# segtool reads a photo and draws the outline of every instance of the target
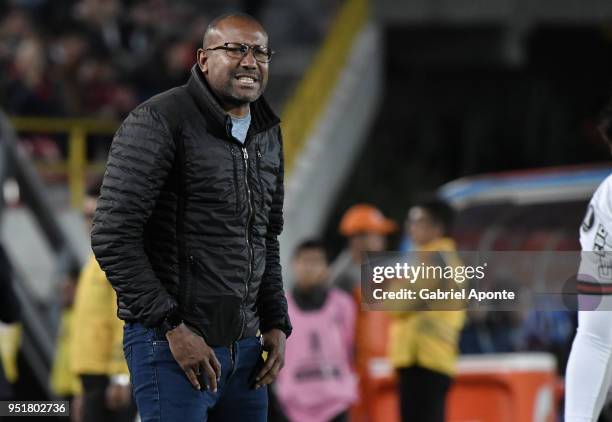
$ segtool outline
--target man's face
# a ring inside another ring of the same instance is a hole
[[[412,241],[418,246],[422,246],[434,240],[443,236],[441,228],[439,225],[434,223],[426,209],[417,206],[410,209],[405,223],[405,227]]]
[[[325,283],[328,277],[328,265],[326,256],[323,250],[316,248],[307,248],[297,253],[293,260],[293,269],[295,277],[295,281],[298,286],[303,288],[307,288],[319,285]]]
[[[225,103],[232,106],[253,102],[261,96],[267,84],[268,76],[268,63],[263,63],[255,60],[252,49],[242,58],[230,57],[224,49],[211,50],[204,49],[222,46],[226,43],[242,43],[252,46],[262,46],[267,47],[268,37],[264,30],[257,24],[243,19],[230,18],[221,22],[208,38],[203,49],[198,49],[198,64],[214,93]]]

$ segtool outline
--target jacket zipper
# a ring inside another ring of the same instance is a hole
[[[186,277],[187,279],[187,287],[186,285],[187,297],[185,298],[186,308],[192,310],[193,306],[194,296],[193,292],[194,284],[193,279],[194,263],[195,261],[194,256],[190,254],[188,257],[188,265]]]
[[[233,170],[234,181],[234,185],[236,194],[235,205],[235,212],[237,216],[239,212],[239,205],[238,194],[239,190],[238,181],[238,172],[236,166],[236,157],[239,155],[233,146],[231,148],[230,146],[233,163],[234,172]]]
[[[249,291],[249,284],[252,273],[253,249],[251,240],[250,227],[252,218],[253,210],[251,199],[252,196],[250,187],[248,181],[248,172],[249,168],[248,161],[248,153],[246,147],[242,147],[245,170],[245,186],[247,195],[248,213],[245,236],[249,255],[248,258],[248,272],[245,284],[245,294],[243,298],[243,304],[241,305],[242,323],[241,330],[237,340],[238,340],[242,337],[246,323],[246,314],[244,308],[244,302],[247,300]]]

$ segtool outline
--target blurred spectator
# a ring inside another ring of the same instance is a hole
[[[18,322],[7,324],[0,322],[0,400],[4,400],[15,399],[18,394],[16,384],[18,381],[18,355],[20,350],[22,334],[22,326]]]
[[[23,11],[15,9],[8,12],[0,23],[0,65],[6,66],[13,61],[17,48],[22,39],[34,36],[31,20],[27,14]]]
[[[314,240],[303,241],[296,249],[293,258],[293,270],[295,278],[295,286],[287,298],[289,314],[294,327],[293,335],[287,343],[285,365],[279,374],[275,389],[281,409],[286,416],[278,419],[294,422],[332,422],[348,421],[348,409],[357,397],[357,385],[352,363],[355,330],[356,307],[351,297],[339,289],[330,286],[327,256],[323,244]]]
[[[460,343],[460,350],[462,354],[503,353],[515,352],[520,349],[521,342],[519,328],[519,316],[514,312],[490,312],[486,310],[473,309],[468,311],[468,320],[461,334]]]
[[[77,290],[74,308],[74,335],[71,352],[73,371],[79,375],[84,392],[81,399],[83,422],[99,421],[132,422],[136,415],[136,409],[131,396],[131,386],[126,362],[123,353],[123,322],[117,318],[116,295],[92,253],[81,273]],[[99,181],[88,191],[84,206],[84,216],[90,229],[100,189],[101,181]]]
[[[82,112],[87,115],[96,114],[102,117],[111,118],[119,118],[126,115],[133,108],[137,105],[137,101],[136,96],[132,89],[118,80],[118,76],[110,61],[97,58],[92,58],[84,61],[77,74],[79,89],[82,93]]]
[[[138,89],[143,98],[156,94],[161,90],[165,90],[185,83],[188,78],[195,59],[193,52],[198,48],[202,41],[200,36],[198,39],[197,44],[192,41],[175,38],[167,40],[162,44],[160,54],[153,55],[150,59],[133,71],[132,82]]]
[[[544,311],[531,309],[527,314],[522,327],[522,342],[526,350],[533,351],[546,351],[556,356],[558,374],[564,374],[566,365],[568,360],[572,342],[576,327],[575,318],[575,314],[569,311]]]
[[[144,56],[150,47],[150,38],[147,28],[137,25],[129,19],[129,14],[124,11],[122,2],[115,0],[81,0],[75,6],[75,17],[88,25],[89,30],[89,44],[96,54],[105,57],[112,57],[118,64],[126,66],[131,62],[137,61]]]
[[[80,394],[81,387],[78,379],[71,370],[71,360],[70,351],[73,338],[73,322],[74,316],[73,307],[76,288],[79,275],[78,269],[74,269],[62,283],[60,292],[61,318],[58,331],[56,347],[50,378],[51,389],[56,395],[64,400],[72,400],[74,396]]]
[[[39,38],[31,36],[20,41],[16,50],[14,62],[9,70],[9,80],[5,89],[4,107],[11,114],[38,115],[55,115],[62,114],[64,108],[60,88],[51,76],[44,44]]]
[[[82,103],[81,97],[83,94],[78,83],[78,79],[79,71],[84,61],[87,54],[88,45],[81,32],[73,30],[61,35],[49,44],[49,53],[51,62],[55,65],[55,76],[62,86],[66,111],[69,115],[76,115],[83,114]]]
[[[527,342],[533,342],[534,348],[529,350],[540,350],[536,344],[536,340],[526,338],[536,335],[536,331],[544,327],[532,325],[533,321],[528,326],[523,324],[525,316],[522,311],[516,310],[502,312],[477,309],[468,309],[467,314],[467,321],[461,334],[460,343],[460,350],[462,354],[501,353],[508,353],[523,350]],[[517,281],[503,274],[495,274],[480,282],[480,287],[490,291],[498,291],[515,289]],[[564,326],[558,329],[565,330]]]
[[[402,422],[444,422],[446,398],[455,369],[458,352],[459,335],[465,321],[465,311],[456,311],[408,311],[395,313],[390,329],[389,340],[389,356],[392,365],[396,368],[399,380],[399,398]],[[436,251],[453,252],[457,249],[454,242],[449,236],[453,212],[449,205],[437,199],[430,199],[413,206],[409,211],[405,226],[409,232],[413,245],[417,251]],[[458,257],[446,254],[445,262],[451,260],[459,262]]]
[[[348,209],[342,218],[340,225],[340,233],[348,237],[348,245],[351,259],[350,264],[343,271],[336,275],[333,281],[338,287],[344,290],[349,294],[353,294],[356,288],[360,287],[361,273],[360,265],[363,251],[379,252],[386,249],[386,236],[397,229],[394,222],[385,218],[379,210],[368,204],[358,204]]]
[[[381,252],[385,250],[387,243],[386,236],[396,229],[396,224],[391,220],[385,218],[381,211],[369,204],[357,204],[347,209],[340,222],[340,233],[348,238],[350,260],[348,264],[333,280],[333,284],[353,295],[359,310],[361,301],[361,272],[360,268],[363,252]],[[355,364],[359,379],[359,395],[362,399],[353,411],[355,415],[364,416],[367,420],[372,414],[367,399],[374,394],[370,380],[369,364],[371,359],[387,357],[387,336],[390,320],[387,313],[359,311],[357,315],[355,339]]]

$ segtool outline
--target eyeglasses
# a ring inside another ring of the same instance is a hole
[[[262,63],[269,63],[274,52],[264,46],[254,45],[249,45],[244,43],[232,42],[228,42],[220,46],[204,49],[207,50],[225,50],[226,54],[232,58],[241,59],[245,57],[248,53],[251,49],[255,60]]]

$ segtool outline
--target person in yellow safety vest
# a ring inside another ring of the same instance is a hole
[[[440,310],[426,311],[416,311],[394,312],[389,334],[389,358],[397,373],[399,382],[399,398],[402,421],[443,422],[445,415],[445,402],[457,362],[459,336],[465,320],[465,310]],[[455,262],[447,265],[455,265],[459,262],[454,241],[448,236],[451,227],[453,212],[449,205],[438,199],[428,199],[410,208],[405,225],[416,251],[448,252],[440,255]]]
[[[73,325],[73,338],[71,351],[72,371],[80,377],[83,389],[81,401],[82,411],[82,422],[112,421],[117,422],[133,422],[136,415],[136,408],[132,399],[128,368],[123,353],[123,322],[117,318],[117,301],[116,294],[92,253],[83,269],[79,278],[74,306]],[[90,227],[100,189],[99,182],[88,191],[84,206],[84,213]]]

